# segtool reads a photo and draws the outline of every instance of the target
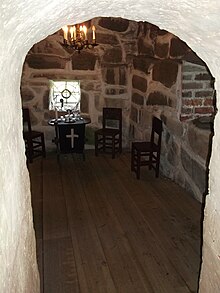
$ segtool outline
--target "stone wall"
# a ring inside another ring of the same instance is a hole
[[[23,105],[30,107],[33,127],[45,133],[47,150],[54,147],[52,141],[55,129],[47,124],[48,119],[54,117],[54,112],[48,110],[49,80],[79,79],[81,83],[81,113],[91,117],[91,124],[86,127],[87,144],[93,145],[93,131],[101,126],[102,117],[102,110],[103,106],[116,107],[123,107],[123,148],[129,148],[133,140],[148,139],[150,134],[152,114],[162,118],[164,122],[164,134],[161,165],[163,174],[191,191],[200,201],[205,193],[206,164],[209,141],[210,130],[202,131],[197,129],[190,121],[198,117],[209,116],[214,112],[214,103],[212,77],[203,61],[183,42],[177,37],[172,34],[146,22],[137,22],[119,18],[104,18],[95,18],[85,23],[88,28],[88,35],[91,39],[91,26],[95,24],[98,46],[90,50],[82,50],[80,54],[62,46],[63,37],[61,30],[34,45],[28,53],[24,64],[21,85],[21,93]],[[201,136],[203,143],[203,156],[198,153],[197,146],[193,147],[191,140]],[[187,158],[192,166],[184,164]],[[199,172],[203,176],[193,176]]]
[[[161,116],[164,123],[163,141],[165,142],[163,145],[161,158],[162,164],[161,163],[162,174],[176,182],[187,190],[191,192],[191,194],[201,202],[203,202],[208,192],[208,175],[209,171],[208,167],[209,163],[213,132],[213,121],[211,117],[201,117],[187,123],[183,123],[178,120],[175,114],[172,116],[170,112],[164,111]]]

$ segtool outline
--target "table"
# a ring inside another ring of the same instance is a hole
[[[90,118],[77,117],[76,119],[72,118],[61,119],[61,118],[56,119],[52,119],[48,121],[48,125],[55,126],[55,137],[53,141],[56,144],[57,148],[57,152],[58,154],[63,153],[65,154],[70,153],[80,153],[82,154],[84,159],[85,159],[84,151],[85,139],[85,125],[90,123],[91,122]]]

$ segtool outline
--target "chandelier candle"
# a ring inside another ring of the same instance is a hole
[[[88,30],[86,26],[77,24],[78,25],[70,26],[66,25],[62,28],[63,32],[63,44],[61,44],[65,47],[69,47],[79,52],[84,48],[86,49],[90,49],[98,45],[96,42],[95,30],[95,26],[93,25],[91,29],[92,31],[92,40],[91,44],[88,40]]]
[[[96,42],[95,37],[95,26],[93,24],[92,28],[93,36],[93,43],[95,43]]]

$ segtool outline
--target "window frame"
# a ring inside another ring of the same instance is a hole
[[[70,110],[74,112],[80,112],[81,97],[81,93],[80,80],[68,80],[60,79],[58,80],[49,80],[49,110],[65,111]],[[61,98],[63,99],[63,103],[61,102]],[[68,102],[68,99],[71,99],[71,101]],[[62,82],[63,84],[63,90],[62,87]],[[70,96],[66,98],[69,94]],[[74,92],[75,87],[76,91]],[[60,83],[60,85],[57,84]]]

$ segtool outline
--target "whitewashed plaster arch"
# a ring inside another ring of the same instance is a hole
[[[0,37],[0,63],[1,67],[0,76],[0,115],[1,119],[0,128],[0,258],[0,292],[39,292],[39,281],[36,264],[35,245],[30,198],[30,190],[28,174],[25,163],[24,146],[22,135],[21,102],[20,97],[20,81],[24,59],[32,45],[54,32],[67,23],[78,23],[99,16],[121,17],[138,21],[143,20],[154,24],[175,34],[187,43],[207,64],[212,74],[216,79],[215,85],[217,92],[217,97],[220,92],[220,75],[219,71],[220,65],[220,2],[216,0],[127,0],[96,1],[80,0],[76,1],[70,0],[53,0],[49,1],[41,0],[6,0],[2,3],[1,20],[4,29]],[[215,120],[215,133],[210,168],[209,194],[206,201],[204,235],[203,262],[200,284],[200,292],[219,292],[220,284],[220,263],[219,259],[220,235],[220,181],[218,177],[220,170],[220,119],[218,113]],[[217,107],[219,107],[219,100],[217,99]]]

